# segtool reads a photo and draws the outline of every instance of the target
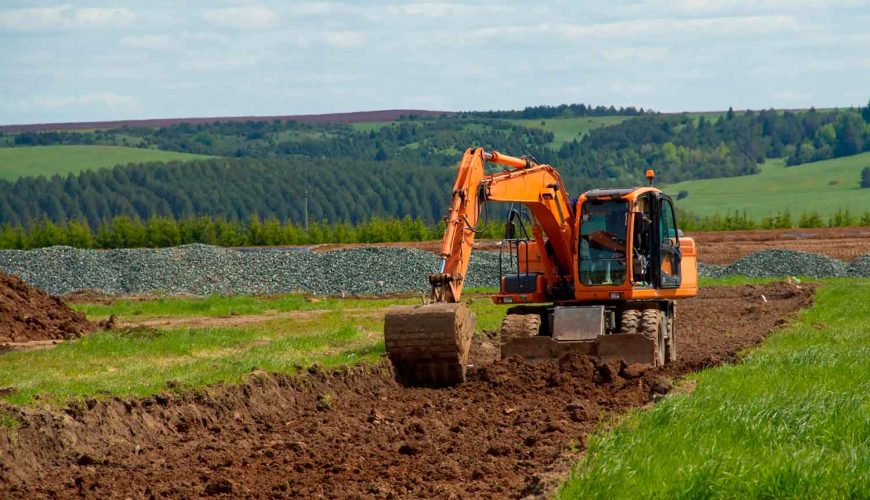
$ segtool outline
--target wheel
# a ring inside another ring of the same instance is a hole
[[[626,309],[621,312],[619,333],[628,334],[637,333],[641,318],[641,311],[636,309]]]
[[[642,334],[655,341],[656,350],[655,355],[655,366],[663,366],[665,363],[667,319],[657,307],[643,310],[639,329]]]
[[[538,314],[507,314],[503,320],[501,328],[501,339],[503,343],[512,338],[538,336],[541,324],[541,316]]]
[[[667,320],[667,339],[665,348],[666,354],[666,364],[674,364],[677,360],[677,350],[675,328],[675,305],[672,305]]]

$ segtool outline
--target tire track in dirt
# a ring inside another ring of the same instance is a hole
[[[479,358],[467,384],[449,389],[408,389],[393,383],[386,363],[326,373],[313,368],[298,377],[254,373],[246,384],[216,386],[179,395],[165,394],[146,399],[79,402],[61,410],[2,407],[22,424],[17,430],[0,429],[0,496],[27,497],[79,495],[92,498],[221,495],[237,497],[377,497],[384,498],[449,497],[519,497],[550,492],[585,448],[586,435],[611,415],[648,403],[670,388],[670,378],[733,359],[737,352],[762,340],[765,335],[811,301],[811,288],[783,284],[706,288],[695,298],[678,304],[678,347],[682,358],[675,366],[646,372],[614,363],[599,366],[594,359],[578,356],[536,364],[515,358],[486,364]],[[493,352],[483,342],[474,353]]]

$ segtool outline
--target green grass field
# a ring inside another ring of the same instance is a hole
[[[396,304],[419,304],[420,298],[322,299],[312,300],[300,295],[282,295],[273,297],[253,297],[163,298],[150,301],[118,301],[110,305],[80,304],[74,307],[87,313],[90,319],[97,320],[114,313],[123,322],[143,321],[149,318],[210,317],[296,312],[294,317],[262,317],[261,321],[239,325],[200,327],[177,326],[154,329],[123,329],[101,332],[50,349],[0,354],[0,387],[15,389],[1,398],[14,404],[29,404],[39,395],[39,401],[62,405],[70,398],[121,396],[147,396],[166,390],[182,391],[220,382],[239,382],[256,369],[279,373],[293,373],[300,367],[316,363],[327,367],[377,360],[384,351],[382,318],[377,310]],[[497,329],[507,306],[495,305],[487,297],[469,295],[479,329]]]
[[[13,180],[23,176],[36,176],[43,175],[47,177],[57,174],[62,176],[71,173],[108,167],[120,164],[139,163],[157,161],[188,160],[207,158],[207,156],[148,149],[114,146],[92,145],[63,145],[59,146],[45,146],[0,148],[0,179]]]
[[[789,210],[795,223],[803,212],[818,212],[823,218],[831,215],[839,209],[848,209],[854,216],[870,209],[870,189],[860,189],[860,173],[863,168],[870,166],[870,152],[862,154],[790,167],[784,167],[784,160],[769,160],[761,166],[761,174],[727,178],[689,181],[663,186],[664,190],[673,196],[685,189],[689,196],[676,202],[679,208],[700,216],[723,214],[737,210],[746,211],[747,215],[758,221],[765,216]]]
[[[589,131],[598,128],[617,124],[633,117],[629,116],[603,116],[601,117],[585,117],[565,118],[543,119],[521,119],[507,120],[513,123],[527,127],[540,129],[554,133],[554,140],[553,147],[557,149],[565,142],[575,139],[579,139]]]
[[[619,123],[633,117],[627,116],[605,116],[599,117],[556,118],[550,119],[512,119],[507,121],[521,126],[545,130],[554,133],[553,147],[557,149],[565,142],[575,139],[579,139],[590,130]],[[350,124],[355,129],[366,132],[388,126],[397,122],[367,122]],[[473,129],[476,125],[469,125],[468,129]]]
[[[870,299],[870,280],[827,280],[817,293],[815,306],[803,312],[796,323],[773,335],[738,364],[710,369],[691,376],[681,386],[696,388],[679,390],[659,403],[650,411],[636,411],[610,432],[601,432],[591,439],[587,454],[558,494],[564,498],[870,498],[870,347],[870,324],[866,321]]]

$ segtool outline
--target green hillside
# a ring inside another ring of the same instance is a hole
[[[767,161],[761,167],[761,174],[727,178],[687,181],[663,187],[668,193],[675,196],[681,191],[687,191],[689,196],[677,202],[678,207],[697,215],[704,216],[745,210],[748,216],[758,220],[766,215],[789,210],[794,217],[802,213],[815,211],[823,217],[831,215],[839,208],[847,209],[855,215],[870,209],[870,189],[860,189],[860,173],[863,168],[870,166],[870,151],[857,155],[787,167],[781,159]]]
[[[554,118],[548,119],[513,119],[508,121],[521,126],[540,129],[554,134],[554,147],[558,148],[565,142],[575,139],[579,139],[589,131],[598,128],[617,124],[634,117],[630,116],[593,116],[590,117]]]
[[[591,116],[587,117],[553,118],[531,119],[509,119],[505,121],[518,125],[554,133],[554,139],[552,145],[553,149],[558,149],[563,143],[575,139],[579,139],[589,131],[598,128],[617,124],[634,117],[630,116]],[[351,128],[366,132],[379,129],[399,122],[368,122],[351,124]]]
[[[51,176],[55,174],[64,175],[85,170],[109,167],[119,164],[140,163],[158,161],[187,160],[207,158],[207,156],[176,152],[115,146],[95,145],[55,145],[43,146],[8,148],[0,148],[0,179],[14,180],[22,176]]]

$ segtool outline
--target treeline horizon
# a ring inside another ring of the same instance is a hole
[[[420,219],[387,217],[372,219],[356,225],[343,222],[333,224],[323,221],[310,223],[308,228],[273,218],[261,219],[256,215],[243,222],[200,216],[177,220],[171,217],[155,217],[145,220],[123,216],[118,216],[93,228],[84,219],[59,225],[45,219],[27,228],[8,224],[0,226],[0,249],[24,250],[54,246],[67,246],[86,249],[141,248],[164,248],[196,243],[227,247],[296,246],[328,244],[381,243],[441,240],[445,224],[428,224]],[[775,213],[756,220],[739,211],[702,217],[685,212],[678,214],[679,228],[685,232],[738,230],[870,226],[870,210],[860,214],[852,214],[846,209],[842,209],[825,219],[816,212],[805,212],[793,217],[789,211]],[[502,239],[505,231],[504,220],[490,220],[479,222],[477,239]]]
[[[159,215],[179,219],[202,215],[229,220],[247,220],[252,214],[302,224],[307,196],[310,219],[359,224],[374,217],[419,218],[430,224],[439,220],[449,202],[455,167],[466,147],[477,146],[517,155],[528,155],[557,168],[572,196],[593,188],[642,186],[645,169],[654,168],[660,183],[755,174],[764,160],[784,157],[790,165],[870,151],[870,107],[859,110],[729,112],[715,120],[687,115],[642,114],[615,125],[591,130],[585,136],[555,146],[552,132],[525,127],[500,119],[451,117],[399,122],[367,132],[346,125],[269,122],[182,124],[155,129],[122,129],[88,132],[26,133],[0,136],[0,144],[29,144],[58,143],[115,144],[136,142],[160,149],[213,155],[217,158],[185,162],[143,163],[58,176],[22,177],[13,182],[0,180],[0,223],[28,226],[46,218],[58,224],[85,219],[92,227],[120,215],[146,220]]]

